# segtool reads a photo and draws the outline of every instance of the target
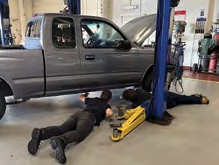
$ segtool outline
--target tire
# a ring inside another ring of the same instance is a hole
[[[0,121],[2,119],[5,113],[6,107],[6,103],[5,98],[1,93],[0,91]]]
[[[192,69],[192,70],[194,73],[198,71],[198,64],[194,63]]]
[[[142,85],[142,89],[146,90],[147,92],[151,92],[153,83],[153,72],[150,72],[147,74],[146,75],[144,78]]]
[[[151,73],[148,73],[144,79],[143,83],[142,84],[142,89],[146,90],[148,92],[152,92],[153,80],[153,72],[149,72]],[[168,88],[168,92],[171,86],[171,84],[169,84]]]

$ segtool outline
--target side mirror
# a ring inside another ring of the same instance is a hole
[[[69,0],[63,0],[64,5],[68,5],[69,4]]]
[[[118,49],[130,50],[131,49],[131,45],[130,41],[126,40],[121,40],[120,42],[119,40]]]

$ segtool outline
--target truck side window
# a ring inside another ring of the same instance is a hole
[[[61,49],[64,49],[75,48],[76,44],[75,37],[75,33],[74,22],[72,18],[60,17],[58,17],[54,19],[52,25],[52,38],[54,47]]]
[[[30,37],[30,31],[32,23],[33,22],[29,22],[27,25],[26,30],[25,37]]]
[[[106,22],[98,20],[90,20],[86,19],[81,21],[81,26],[83,41],[83,46],[86,48],[116,48],[121,40],[125,40],[125,37],[112,25]]]
[[[26,33],[25,36],[28,37],[36,38],[40,38],[41,23],[41,19],[38,20],[29,22],[26,29]]]
[[[32,24],[31,28],[30,29],[30,37],[35,37],[36,24],[35,20]]]

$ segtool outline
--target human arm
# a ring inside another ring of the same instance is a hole
[[[114,114],[114,112],[111,108],[107,108],[106,111],[106,115],[105,117],[106,119],[111,118]]]
[[[81,101],[85,102],[85,99],[88,97],[89,93],[84,93],[86,94],[82,94],[79,98]]]

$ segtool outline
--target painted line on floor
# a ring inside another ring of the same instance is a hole
[[[184,79],[193,80],[204,82],[207,82],[219,84],[219,82],[215,81],[207,80],[203,80],[191,78],[185,78],[184,76]]]

